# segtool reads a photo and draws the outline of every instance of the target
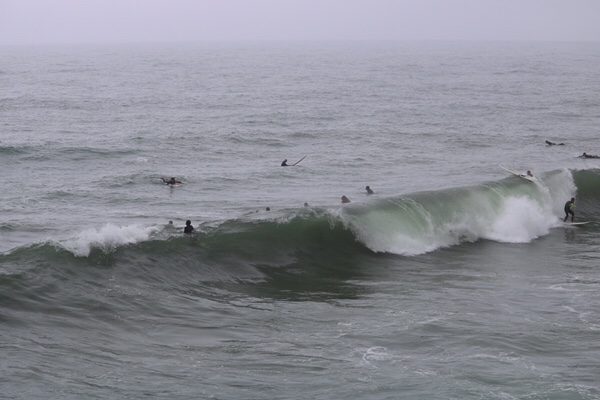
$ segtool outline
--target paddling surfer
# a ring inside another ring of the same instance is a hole
[[[594,159],[600,158],[600,156],[596,155],[590,155],[585,152],[578,158],[591,159],[589,158]]]
[[[573,197],[568,201],[566,202],[564,208],[565,216],[562,222],[566,222],[570,213],[571,216],[571,222],[574,222],[574,218],[575,198]]]
[[[161,178],[164,183],[168,185],[170,185],[181,184],[182,182],[178,180],[177,180],[173,177],[169,178],[171,179]]]

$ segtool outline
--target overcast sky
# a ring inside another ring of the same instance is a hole
[[[12,44],[199,41],[313,40],[529,40],[600,41],[600,0],[0,0],[0,44]]]

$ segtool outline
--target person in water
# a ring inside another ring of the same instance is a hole
[[[173,177],[169,178],[171,179],[161,178],[164,183],[168,185],[170,185],[181,184],[182,182],[178,180],[177,180]]]
[[[600,156],[596,155],[592,155],[588,154],[585,152],[580,156],[578,157],[583,158],[589,159],[590,158],[595,159],[600,158]]]
[[[374,193],[374,191],[369,187],[371,186],[366,186],[365,189],[367,193],[367,195],[375,194]]]
[[[548,140],[545,140],[545,142],[548,146],[557,145],[564,145],[564,143],[558,143],[552,142]]]
[[[531,171],[529,170],[527,170],[526,175],[529,177],[533,177],[533,175]]]
[[[281,164],[281,166],[289,166],[287,163],[287,159],[284,159]]]
[[[350,203],[351,201],[347,196],[343,195],[342,197],[341,195],[341,203],[346,204],[346,203]]]
[[[195,229],[194,228],[191,224],[191,221],[189,220],[187,220],[184,229],[184,233],[187,234],[191,234],[193,233]]]
[[[573,197],[568,201],[566,202],[564,207],[565,215],[563,222],[566,222],[570,213],[571,216],[571,222],[574,222],[574,218],[575,198]]]

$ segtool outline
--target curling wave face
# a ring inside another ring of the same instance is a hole
[[[379,199],[361,204],[351,204],[337,210],[293,210],[272,220],[230,220],[212,228],[204,228],[195,238],[199,252],[212,256],[218,255],[250,260],[274,258],[278,254],[288,255],[299,252],[332,253],[360,251],[384,252],[402,255],[418,255],[441,248],[482,239],[513,243],[525,243],[547,234],[551,228],[559,225],[565,200],[577,194],[577,206],[586,212],[583,217],[592,218],[599,211],[595,205],[600,194],[600,174],[598,170],[574,171],[559,170],[549,172],[540,177],[540,184],[533,184],[514,177],[474,186],[416,193],[403,196]],[[88,257],[96,253],[109,254],[125,247],[142,251],[148,247],[139,244],[152,241],[154,248],[170,247],[172,242],[190,240],[181,237],[180,230],[162,226],[146,227],[134,225],[122,227],[108,224],[100,228],[85,230],[72,239],[48,243],[49,248],[66,251],[77,257]]]

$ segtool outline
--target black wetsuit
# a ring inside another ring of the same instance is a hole
[[[186,225],[184,229],[184,233],[186,234],[190,234],[193,233],[194,229],[195,228],[191,225]]]
[[[574,213],[573,209],[574,201],[569,200],[571,201],[566,202],[564,208],[565,216],[563,220],[563,222],[566,222],[570,213],[572,222],[574,219]]]

